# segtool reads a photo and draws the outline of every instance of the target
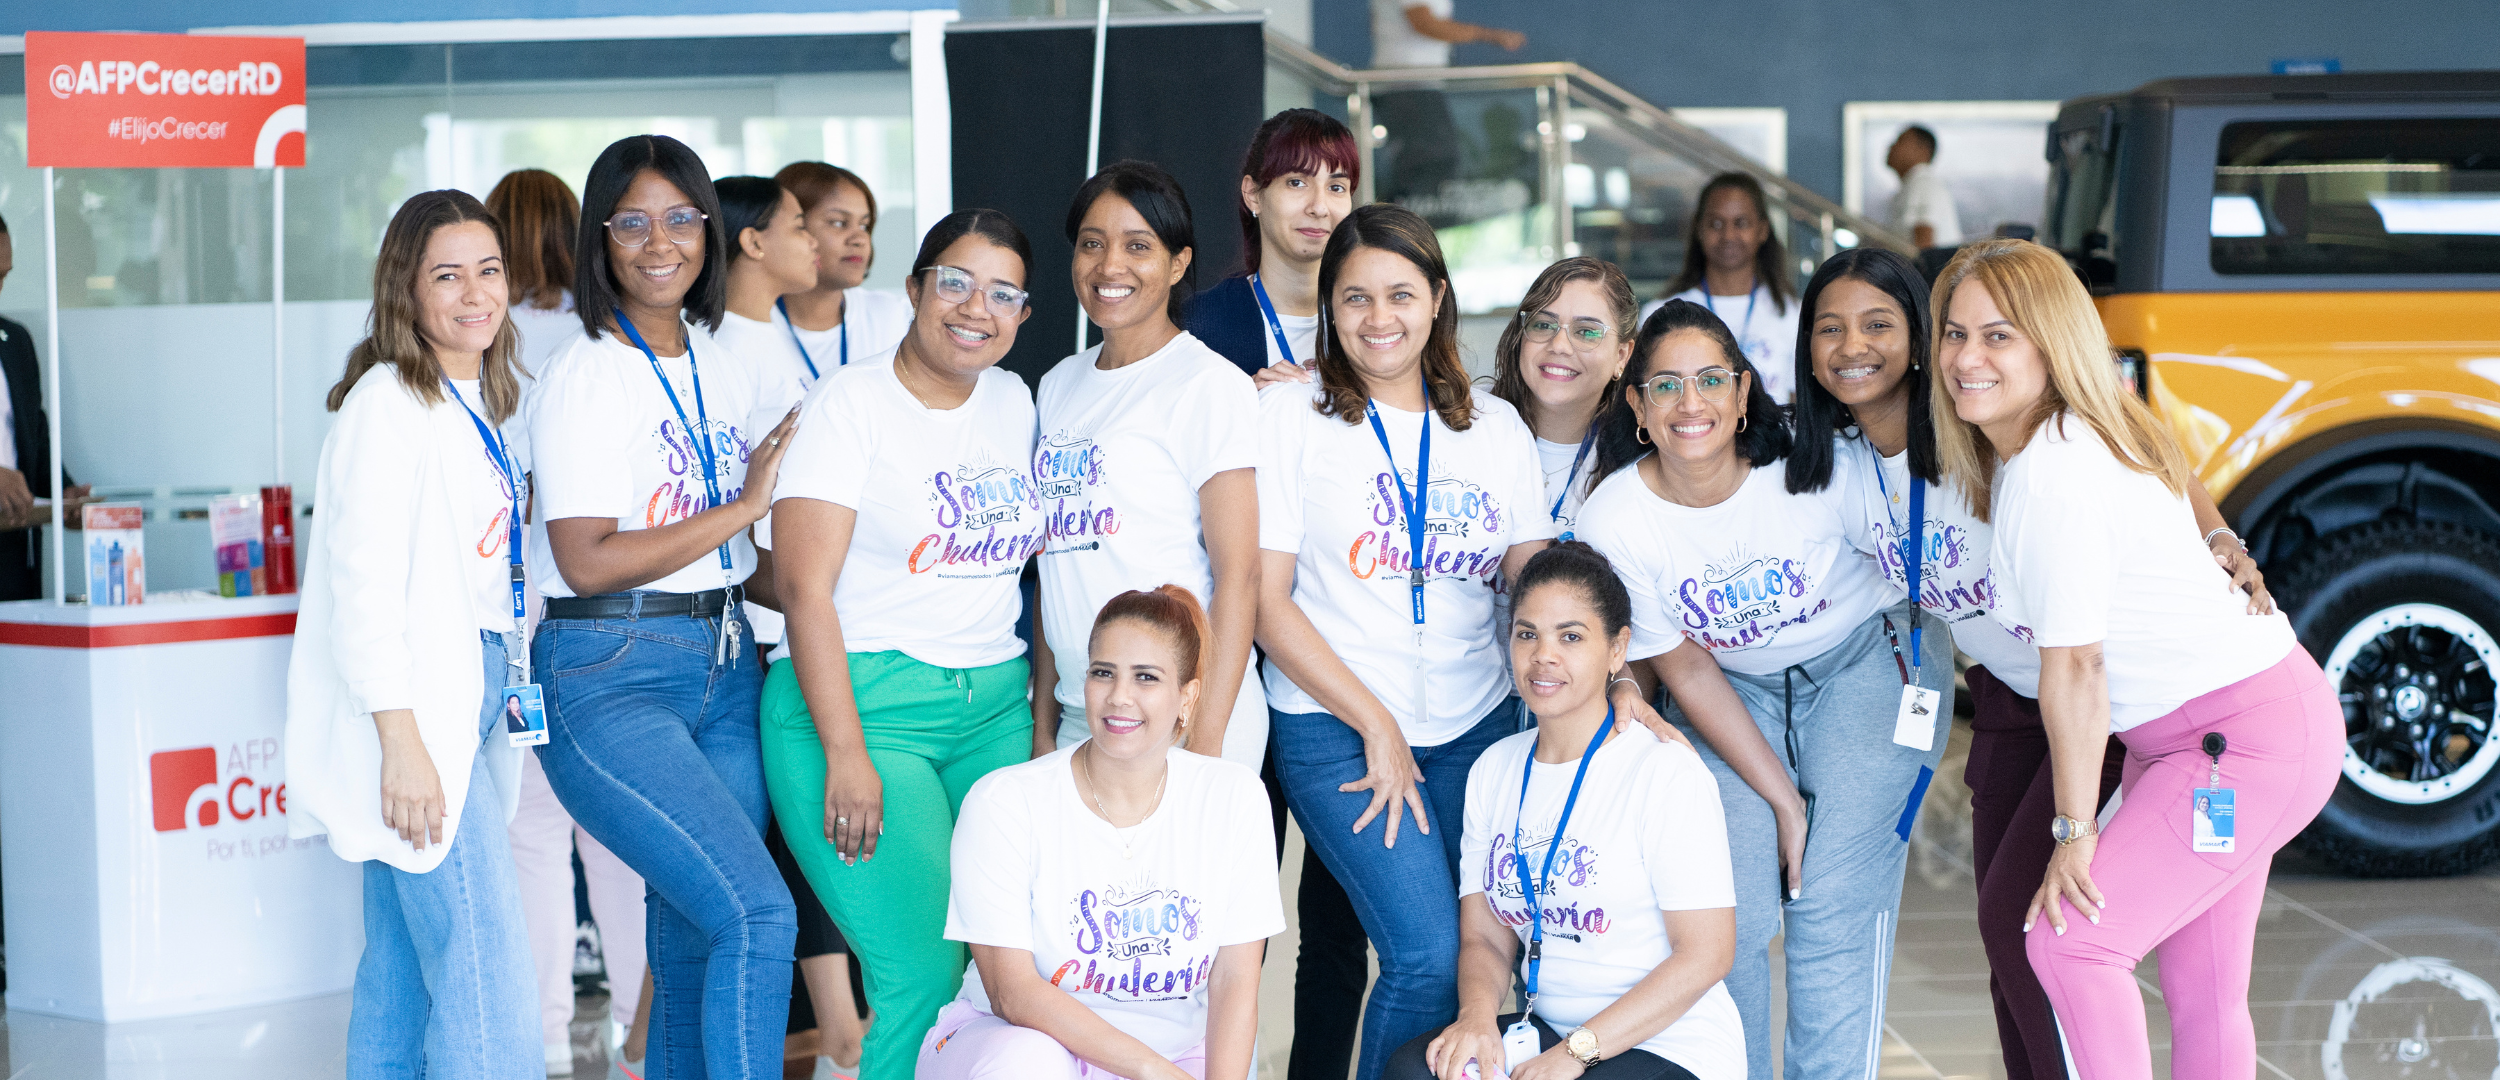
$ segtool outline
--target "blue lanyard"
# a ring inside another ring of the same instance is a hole
[[[1279,353],[1285,363],[1297,362],[1287,336],[1258,275],[1254,274],[1249,278],[1257,303],[1279,349]]]
[[[1610,704],[1604,724],[1598,728],[1581,757],[1565,804],[1550,839],[1541,877],[1532,877],[1521,844],[1521,828],[1524,822],[1524,806],[1536,759],[1532,742],[1524,766],[1518,813],[1515,817],[1512,853],[1524,890],[1524,900],[1531,916],[1532,931],[1526,954],[1525,1011],[1533,1012],[1533,1001],[1538,991],[1541,962],[1543,884],[1550,884],[1554,863],[1591,761],[1614,725],[1614,712]]]
[[[1567,501],[1571,486],[1581,465],[1591,450],[1596,436],[1596,423],[1592,421],[1590,428],[1574,457],[1569,472],[1567,472],[1561,494],[1557,498],[1549,514],[1553,521],[1560,522],[1563,504]]]
[[[820,377],[820,373],[799,336],[794,321],[790,318],[786,305],[786,300],[777,298],[775,302],[776,309],[781,313],[787,331],[794,345],[798,350],[810,374],[811,381]],[[847,363],[847,333],[845,325],[842,342],[843,362]]]
[[[1397,470],[1394,457],[1375,403],[1367,399],[1366,415],[1389,463],[1389,476],[1396,485],[1410,540],[1410,589],[1415,642],[1421,648],[1425,618],[1425,569],[1424,540],[1429,474],[1430,431],[1435,417],[1428,380],[1424,387],[1424,414],[1422,418],[1417,478],[1412,494]]]
[[[1910,512],[1913,523],[1906,538],[1900,541],[1906,549],[1904,553],[1907,575],[1907,593],[1915,610],[1923,605],[1922,592],[1923,588],[1922,573],[1925,484],[1913,476],[1910,485]],[[1889,490],[1885,481],[1881,458],[1875,451],[1871,439],[1868,443],[1870,456],[1874,458],[1875,471],[1888,520],[1899,530],[1899,523],[1891,519]],[[1911,666],[1921,666],[1923,625],[1913,620]]]
[[[1748,302],[1743,322],[1732,329],[1740,344],[1740,349],[1745,330],[1750,324],[1760,289],[1758,284],[1748,295]],[[1700,288],[1707,308],[1716,316],[1715,300],[1710,292],[1706,280]]]
[[[496,468],[504,483],[505,492],[510,502],[507,542],[512,601],[512,615],[517,626],[525,620],[525,568],[523,552],[522,504],[518,474],[510,459],[503,439],[461,396],[455,384],[446,376],[446,386],[454,400],[467,412],[490,453]]]
[[[689,333],[684,340],[697,408],[698,427],[690,423],[653,349],[645,342],[629,319],[620,316],[617,322],[632,343],[644,353],[675,412],[681,426],[695,446],[703,471],[703,480],[707,496],[707,509],[723,505],[716,473],[715,457],[699,373]],[[724,571],[734,570],[734,562],[728,545],[724,543],[718,549],[718,558]]]

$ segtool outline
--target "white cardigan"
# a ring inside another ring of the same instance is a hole
[[[376,859],[413,874],[439,866],[455,837],[478,751],[484,686],[479,619],[461,561],[469,540],[458,525],[445,464],[477,451],[478,434],[466,412],[450,400],[428,407],[402,384],[395,368],[381,364],[362,376],[346,398],[322,446],[290,673],[285,747],[290,837],[328,836],[332,851],[351,862]],[[385,825],[380,808],[381,750],[373,712],[411,708],[447,800],[441,843],[418,850]],[[521,751],[490,735],[486,755],[508,821],[517,808]]]

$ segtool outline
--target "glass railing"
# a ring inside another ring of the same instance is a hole
[[[1357,130],[1365,164],[1360,201],[1387,200],[1410,206],[1437,225],[1463,310],[1472,315],[1507,309],[1551,260],[1581,253],[1604,258],[1623,268],[1642,297],[1653,296],[1683,265],[1695,200],[1709,178],[1727,171],[1755,177],[1770,199],[1774,231],[1791,256],[1798,286],[1833,252],[1865,244],[1912,252],[1910,240],[1796,183],[1724,141],[1572,62],[1433,69],[1355,70],[1341,65],[1272,30],[1266,36],[1271,107],[1306,103],[1344,117]],[[1169,10],[1231,11],[1229,0],[1153,0]]]

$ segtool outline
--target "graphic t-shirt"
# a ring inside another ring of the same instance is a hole
[[[1092,623],[1105,604],[1122,592],[1173,583],[1189,588],[1202,604],[1212,603],[1214,581],[1202,531],[1198,489],[1217,474],[1257,465],[1257,398],[1250,377],[1185,331],[1154,354],[1113,371],[1097,369],[1100,346],[1064,359],[1043,377],[1037,397],[1040,436],[1031,469],[1041,500],[1045,533],[1040,562],[1043,623],[1057,666],[1057,698],[1079,719],[1085,715],[1084,681]]]
[[[2285,658],[2297,642],[2283,612],[2254,616],[2199,536],[2188,500],[2170,491],[2158,477],[2134,471],[2119,460],[2091,427],[2063,412],[2042,425],[2022,451],[2002,466],[1996,479],[1990,586],[1995,618],[2024,640],[2043,648],[2103,643],[2113,733],[2161,717],[2187,701],[2264,671]]]
[[[1670,298],[1702,305],[1717,315],[1736,337],[1744,354],[1757,370],[1766,391],[1780,404],[1790,404],[1794,394],[1795,352],[1800,314],[1799,298],[1790,296],[1784,305],[1774,299],[1767,285],[1757,284],[1750,294],[1731,296],[1711,295],[1705,282]],[[1652,300],[1641,311],[1643,321],[1665,302]]]
[[[1525,945],[1532,933],[1531,915],[1513,846],[1514,829],[1531,873],[1538,876],[1543,927],[1537,1014],[1558,1031],[1569,1032],[1621,998],[1675,952],[1663,912],[1735,907],[1735,899],[1726,829],[1716,782],[1695,752],[1632,725],[1603,744],[1592,759],[1548,877],[1545,863],[1579,762],[1536,763],[1528,777],[1523,821],[1520,781],[1538,739],[1534,729],[1510,736],[1489,747],[1468,772],[1460,873],[1462,905],[1480,893]],[[1743,1080],[1747,1052],[1739,1014],[1723,982],[1713,986],[1678,1019],[1637,1047],[1681,1065],[1699,1080]]]
[[[1162,803],[1140,825],[1119,831],[1092,811],[1076,784],[1069,748],[983,776],[965,797],[953,834],[946,939],[1032,952],[1037,974],[1168,1059],[1206,1038],[1209,980],[1219,948],[1266,939],[1284,929],[1269,803],[1257,775],[1245,766],[1176,749],[1167,752],[1169,775]],[[976,964],[968,966],[959,999],[989,1014],[994,1012]]]
[[[444,406],[454,415],[460,436],[451,443],[448,480],[466,547],[463,570],[481,629],[505,634],[514,630],[509,564],[511,488],[468,414],[457,402]],[[482,419],[488,413],[479,380],[451,380],[462,401]],[[515,457],[512,435],[506,434],[506,457]],[[511,466],[517,472],[524,470],[524,464],[516,459]]]
[[[845,290],[843,323],[823,330],[798,330],[798,336],[818,372],[817,379],[845,365],[844,338],[847,329],[847,361],[852,364],[880,356],[897,348],[908,331],[914,312],[907,298],[902,292],[878,289],[856,288]],[[774,316],[777,327],[788,325],[777,309]]]
[[[994,367],[982,373],[970,398],[951,411],[925,408],[898,379],[891,353],[829,372],[809,394],[779,474],[774,501],[805,497],[852,508],[858,517],[833,595],[848,652],[898,651],[932,666],[962,670],[1006,662],[1026,651],[1014,628],[1023,607],[1018,575],[1041,539],[1041,504],[1028,469],[1036,422],[1032,399],[1019,377]]]
[[[1551,442],[1538,437],[1536,441],[1539,464],[1543,477],[1543,498],[1540,505],[1554,525],[1557,540],[1573,539],[1576,519],[1591,490],[1590,478],[1595,467],[1595,450],[1593,445],[1585,457],[1580,456],[1581,444]]]
[[[1662,655],[1689,638],[1710,650],[1724,669],[1764,676],[1821,655],[1844,640],[1861,622],[1898,600],[1873,561],[1870,504],[1855,485],[1871,485],[1863,458],[1840,455],[1834,463],[1832,483],[1817,493],[1789,494],[1778,464],[1753,469],[1734,494],[1714,507],[1679,506],[1651,492],[1636,463],[1609,476],[1589,498],[1577,523],[1578,536],[1607,555],[1629,590],[1633,604],[1632,659]]]
[[[1532,435],[1510,405],[1479,390],[1472,394],[1474,420],[1467,431],[1455,432],[1429,413],[1433,429],[1423,551],[1414,558],[1398,484],[1414,493],[1419,438],[1428,415],[1379,405],[1378,412],[1396,462],[1395,474],[1371,425],[1359,414],[1351,422],[1315,411],[1319,382],[1279,383],[1260,393],[1260,547],[1297,556],[1292,598],[1329,645],[1398,721],[1411,746],[1439,745],[1463,733],[1510,692],[1495,614],[1502,559],[1512,545],[1552,538],[1555,529],[1538,500],[1544,492]],[[1269,662],[1264,682],[1271,707],[1288,713],[1322,713],[1326,710]],[[1409,570],[1417,564],[1426,569],[1423,659],[1428,696],[1419,710]]]
[[[1992,605],[1985,597],[1993,528],[1973,516],[1968,502],[1955,486],[1925,484],[1921,608],[1949,624],[1956,647],[2017,693],[2037,699],[2040,668],[2039,652],[1989,616]],[[1861,469],[1861,492],[1877,501],[1870,515],[1877,539],[1877,559],[1889,582],[1906,590],[1907,564],[1902,543],[1910,540],[1910,476],[1907,450],[1881,459],[1881,471]],[[1835,443],[1834,455],[1851,454],[1864,460],[1877,460],[1865,440],[1844,438]]]
[[[746,426],[761,393],[754,367],[741,362],[698,326],[685,325],[688,353],[658,361],[683,410],[683,423],[645,353],[615,331],[575,338],[540,378],[527,413],[539,521],[581,517],[614,519],[620,532],[658,527],[691,517],[709,507],[702,444],[708,444],[721,503],[733,502],[742,492],[752,436]],[[727,543],[733,565],[725,571],[712,550],[639,589],[683,593],[713,590],[745,581],[755,564],[752,546],[743,529]],[[577,595],[562,578],[546,545],[539,545],[528,554],[530,582],[546,597]]]
[[[749,424],[753,439],[763,439],[813,383],[797,349],[776,311],[769,322],[760,322],[724,310],[721,328],[713,336],[737,360],[754,368],[761,387],[756,411]],[[784,637],[784,618],[780,613],[749,600],[743,605],[759,646],[779,643]],[[753,540],[770,550],[769,525],[756,529]]]

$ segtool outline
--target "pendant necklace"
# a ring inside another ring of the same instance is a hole
[[[1121,845],[1123,859],[1133,858],[1133,841],[1127,830],[1122,829],[1101,801],[1098,786],[1091,781],[1089,768],[1086,763],[1087,753],[1083,749],[1076,755],[1078,768],[1083,777],[1088,793],[1104,820],[1112,825]],[[1169,774],[1168,764],[1163,776],[1159,778],[1153,802],[1137,824],[1142,825],[1159,806]]]

